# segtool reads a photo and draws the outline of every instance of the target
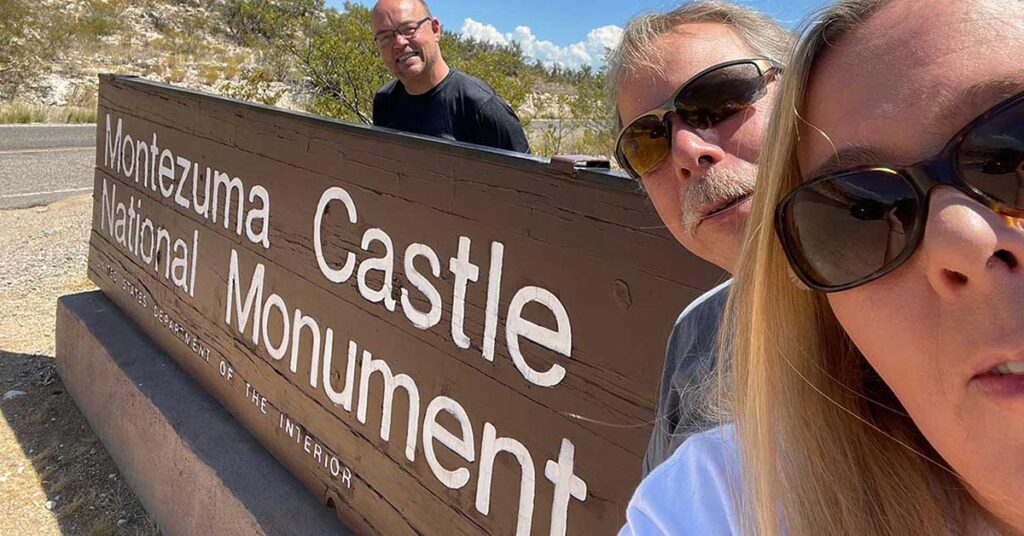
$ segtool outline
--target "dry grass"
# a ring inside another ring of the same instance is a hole
[[[111,516],[104,516],[94,520],[88,528],[87,536],[106,536],[115,532],[116,528],[116,522]]]
[[[15,123],[19,124],[30,123],[94,123],[96,119],[96,107],[74,106],[50,106],[31,104],[19,102],[0,103],[0,124]]]

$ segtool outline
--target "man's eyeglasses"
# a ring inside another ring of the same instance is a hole
[[[432,20],[431,15],[417,21],[413,21],[402,24],[396,29],[392,30],[383,30],[375,34],[374,39],[376,44],[380,47],[389,46],[394,43],[397,35],[400,35],[405,38],[411,38],[425,22]]]
[[[928,216],[929,195],[936,186],[949,185],[1003,216],[1024,218],[1024,95],[1024,91],[993,107],[972,121],[953,137],[937,156],[910,166],[863,166],[822,175],[805,182],[782,199],[776,209],[775,229],[795,274],[810,288],[824,292],[841,291],[873,281],[894,270],[909,259],[922,241]]]
[[[638,116],[621,129],[615,144],[615,156],[620,166],[636,179],[652,169],[671,153],[671,127],[668,116],[674,112],[686,123],[696,129],[707,129],[750,107],[766,93],[766,86],[783,67],[777,62],[764,58],[757,58],[732,61],[712,66],[697,74],[682,84],[668,100],[656,108]]]

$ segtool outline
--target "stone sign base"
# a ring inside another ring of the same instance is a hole
[[[124,314],[99,291],[63,296],[58,302],[56,342],[57,367],[63,382],[144,506],[165,535],[218,534],[351,534],[348,530],[295,479],[217,402],[198,386]]]

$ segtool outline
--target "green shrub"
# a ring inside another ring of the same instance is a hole
[[[275,105],[285,93],[285,89],[274,89],[273,81],[266,71],[256,70],[245,76],[240,82],[224,81],[220,87],[220,92],[225,96],[236,99],[257,102],[268,105]]]
[[[48,48],[47,41],[49,30],[44,17],[40,17],[38,7],[24,0],[0,0],[0,99],[11,99],[23,85],[38,76],[38,64],[47,54],[52,53],[52,48]]]
[[[119,19],[130,4],[124,0],[87,0],[85,7],[85,13],[74,21],[71,26],[71,32],[81,37],[94,40],[116,33],[121,27]]]

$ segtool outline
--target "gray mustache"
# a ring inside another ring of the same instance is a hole
[[[697,180],[689,181],[682,195],[682,226],[685,233],[691,236],[695,234],[697,227],[703,219],[707,208],[753,193],[756,180],[755,173],[737,171],[724,168],[712,167]]]

